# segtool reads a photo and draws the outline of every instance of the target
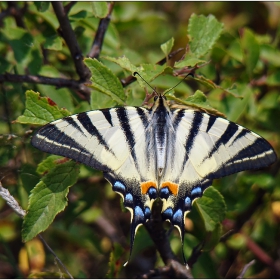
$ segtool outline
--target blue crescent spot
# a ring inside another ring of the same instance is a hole
[[[191,192],[191,196],[201,195],[202,189],[201,191],[201,187],[195,187]]]
[[[145,207],[145,218],[148,219],[150,218],[151,212],[150,208],[149,207]]]
[[[163,198],[167,199],[169,196],[170,192],[168,188],[169,187],[163,187],[165,188],[161,188],[160,191],[160,197]]]
[[[128,193],[127,193],[125,197],[125,202],[129,203],[133,203],[133,198],[132,194]]]
[[[192,201],[191,201],[190,197],[187,196],[185,199],[185,208],[190,208],[191,204]]]
[[[174,213],[173,218],[173,222],[176,222],[180,224],[182,223],[182,211],[183,210],[179,209]]]
[[[113,190],[121,192],[125,192],[126,187],[124,187],[126,186],[119,181],[117,181],[114,183],[114,187],[115,189]]]
[[[146,220],[144,220],[145,217],[142,209],[140,208],[142,207],[136,206],[134,210],[134,212],[135,222],[138,223],[138,222],[142,223]]]
[[[154,187],[150,187],[148,191],[148,192],[150,199],[156,199],[157,195],[157,192],[155,188]]]
[[[167,208],[163,213],[165,217],[166,215],[166,218],[171,218],[173,214],[173,212],[172,208]]]

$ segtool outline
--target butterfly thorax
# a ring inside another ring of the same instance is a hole
[[[168,130],[170,123],[170,115],[171,113],[167,104],[165,97],[160,95],[155,100],[154,106],[152,108],[152,113],[153,115],[152,120],[153,122],[152,127],[154,127],[154,136],[156,155],[156,168],[158,177],[161,177],[164,171],[165,166],[166,162],[168,142],[169,138]]]

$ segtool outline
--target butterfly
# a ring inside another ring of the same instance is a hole
[[[131,213],[131,241],[130,254],[131,254],[136,232],[139,226],[146,223],[150,219],[153,202],[158,198],[163,201],[162,212],[163,219],[167,220],[179,230],[183,247],[184,227],[185,216],[191,210],[193,202],[202,195],[206,188],[210,186],[213,180],[222,177],[244,170],[259,169],[268,166],[276,161],[276,155],[270,144],[260,136],[249,130],[235,123],[222,118],[192,109],[174,109],[170,108],[164,95],[158,93],[154,98],[154,104],[150,109],[130,106],[90,111],[66,117],[52,122],[39,129],[33,136],[31,142],[33,146],[45,152],[63,156],[97,169],[103,171],[104,176],[110,183],[114,191],[121,195],[125,206]]]

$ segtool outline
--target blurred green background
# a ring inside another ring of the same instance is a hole
[[[175,94],[185,99],[199,89],[207,95],[209,103],[232,120],[256,132],[269,141],[279,156],[280,108],[280,47],[280,5],[276,2],[115,2],[110,25],[106,34],[101,54],[115,57],[126,55],[134,64],[155,63],[165,57],[159,46],[173,37],[175,41],[174,49],[185,48],[188,41],[187,30],[189,18],[193,13],[207,16],[211,14],[225,26],[222,34],[213,48],[204,58],[211,63],[195,72],[223,87],[244,98],[240,99],[219,89],[212,89],[193,80],[177,88]],[[73,90],[47,85],[6,81],[4,73],[24,75],[39,75],[78,79],[69,50],[57,32],[59,25],[50,2],[0,2],[0,177],[3,187],[7,188],[23,208],[27,209],[29,192],[38,182],[40,177],[36,172],[37,165],[46,155],[30,146],[30,137],[35,127],[12,122],[23,113],[25,106],[25,90],[32,89],[51,98],[60,107],[64,107],[73,113],[89,110],[92,106]],[[163,265],[145,228],[141,227],[136,237],[132,260],[126,268],[121,267],[128,257],[130,214],[124,210],[119,196],[111,191],[111,187],[103,178],[101,173],[82,165],[79,180],[70,190],[68,197],[69,203],[67,208],[57,216],[52,224],[42,235],[68,268],[75,278],[104,278],[109,270],[109,277],[139,277],[152,269]],[[253,259],[257,262],[247,270],[245,277],[264,278],[280,278],[280,184],[279,161],[267,169],[255,172],[243,172],[215,181],[214,185],[224,197],[227,208],[226,218],[219,230],[225,233],[232,229],[236,231],[212,248],[209,243],[191,270],[195,278],[236,278],[247,263]],[[60,277],[62,272],[52,255],[45,249],[38,238],[24,244],[21,240],[22,220],[9,208],[4,200],[0,197],[0,278],[45,277]],[[94,16],[92,2],[80,2],[73,5],[68,15],[84,56],[89,53],[100,20]],[[194,210],[187,218],[184,250],[188,258],[195,246],[209,237],[199,222],[199,214]],[[159,89],[163,90],[176,84],[179,79],[171,76],[161,76],[151,83]],[[144,98],[144,92],[127,87],[128,104],[139,106]],[[171,247],[181,261],[179,233],[174,229],[170,236]],[[101,59],[120,79],[130,75],[119,67],[105,60]],[[109,257],[120,259],[120,265],[109,266]]]

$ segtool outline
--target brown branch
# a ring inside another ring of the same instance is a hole
[[[198,244],[198,245],[193,248],[191,255],[188,260],[187,263],[190,268],[194,267],[193,266],[196,262],[199,257],[202,253],[202,250],[205,244],[204,240],[203,242]]]
[[[74,80],[68,79],[58,78],[54,78],[43,76],[25,75],[21,75],[5,73],[6,74],[0,75],[0,83],[6,82],[21,83],[25,82],[28,83],[38,84],[53,85],[59,88],[65,87],[68,88],[75,90],[80,97],[86,100],[89,100],[90,92],[89,88],[86,87],[82,82]]]
[[[248,236],[242,232],[246,239],[246,245],[251,252],[263,263],[270,267],[274,272],[278,279],[280,276],[280,270],[279,266],[275,260],[273,259],[256,243]]]
[[[106,17],[101,19],[96,33],[92,47],[88,55],[89,57],[98,59],[99,56],[102,48],[104,37],[110,22],[111,18],[111,14],[113,9],[114,3],[112,2],[111,1],[108,5],[109,10],[107,15]]]
[[[73,6],[78,2],[76,1],[72,1],[70,2],[64,6],[64,10],[66,14],[68,14]]]
[[[70,51],[73,60],[75,65],[76,71],[79,76],[81,81],[87,81],[91,75],[89,70],[86,66],[83,61],[83,56],[80,48],[76,39],[76,37],[63,6],[61,2],[52,2],[52,5],[58,20],[60,24],[60,32],[66,43]]]
[[[161,267],[154,270],[152,270],[147,273],[142,275],[141,278],[145,279],[149,279],[153,278],[155,279],[159,278],[164,279],[189,279],[193,278],[193,277],[188,269],[176,261],[172,260],[167,266]]]
[[[177,259],[172,250],[170,246],[170,244],[166,231],[163,226],[163,221],[161,215],[161,210],[162,208],[161,201],[156,201],[153,205],[152,212],[152,216],[150,220],[145,224],[145,226],[155,245],[163,261],[166,265],[172,260],[176,260],[177,262]]]

